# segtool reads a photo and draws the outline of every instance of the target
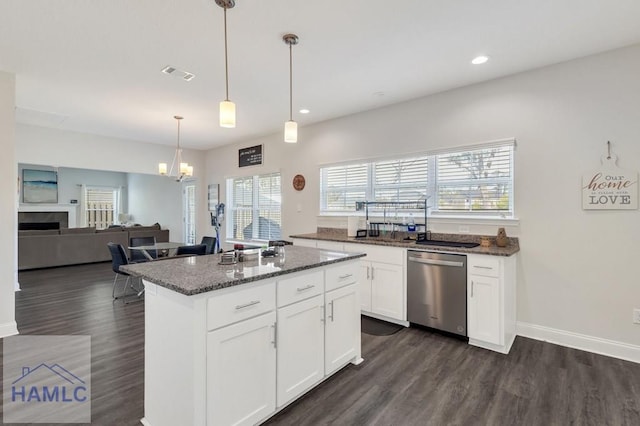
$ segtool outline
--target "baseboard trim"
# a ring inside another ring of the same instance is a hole
[[[400,320],[382,315],[366,311],[361,311],[361,314],[367,316],[388,322],[394,323],[398,325],[401,325],[405,327],[409,327],[410,323],[407,321]]]
[[[0,338],[8,337],[11,336],[19,334],[17,327],[17,323],[15,321],[11,321],[11,322],[0,324]]]
[[[583,350],[594,353],[637,363],[640,363],[640,346],[567,331],[523,322],[517,322],[517,335],[534,339],[545,341],[567,347]]]

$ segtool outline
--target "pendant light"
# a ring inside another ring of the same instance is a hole
[[[235,103],[229,100],[228,68],[228,63],[227,30],[227,9],[233,8],[235,5],[235,0],[215,0],[216,4],[224,9],[224,43],[225,65],[225,91],[226,95],[225,100],[220,102],[219,108],[219,123],[221,127],[230,128],[236,128],[236,116]]]
[[[187,163],[182,161],[182,150],[180,146],[180,121],[184,118],[181,116],[174,116],[177,122],[177,145],[173,160],[170,168],[167,172],[167,163],[158,163],[158,171],[160,175],[172,177],[178,182],[182,181],[185,177],[189,177],[193,176],[193,167]],[[174,167],[176,167],[175,174],[174,173]]]
[[[283,36],[283,40],[289,47],[289,54],[290,58],[289,65],[290,77],[289,81],[290,97],[290,116],[289,121],[285,122],[284,135],[284,141],[288,143],[297,143],[297,123],[293,120],[292,115],[292,46],[298,44],[298,36],[294,34],[287,34]]]

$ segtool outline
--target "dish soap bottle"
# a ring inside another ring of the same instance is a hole
[[[411,212],[409,219],[407,227],[408,232],[414,232],[416,231],[416,227],[415,222],[413,216],[413,215]]]

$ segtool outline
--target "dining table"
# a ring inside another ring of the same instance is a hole
[[[157,260],[148,252],[154,250],[158,253],[163,252],[167,252],[166,256],[169,257],[175,256],[178,247],[184,246],[188,246],[188,244],[181,242],[156,242],[155,244],[135,246],[128,247],[128,249],[141,251],[144,256],[150,261]]]

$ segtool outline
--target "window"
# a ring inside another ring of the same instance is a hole
[[[227,184],[228,215],[227,226],[227,238],[231,240],[244,241],[264,241],[281,239],[281,178],[279,173],[268,174],[228,179]]]
[[[183,193],[184,237],[185,235],[184,242],[187,244],[196,244],[196,234],[195,211],[195,185],[191,184],[188,184],[183,186]]]
[[[463,151],[437,155],[437,181],[436,186],[437,212],[513,212],[513,201],[512,146],[503,146],[467,151]]]
[[[93,227],[100,229],[108,228],[109,225],[114,225],[119,209],[118,205],[120,192],[118,188],[98,187],[86,187],[84,196],[85,206],[86,226]]]
[[[514,141],[510,141],[481,146],[473,149],[451,151],[413,157],[347,165],[330,166],[321,168],[320,209],[322,213],[343,213],[355,211],[356,201],[420,201],[429,196],[430,214],[437,215],[467,214],[493,216],[513,216],[513,165]]]

